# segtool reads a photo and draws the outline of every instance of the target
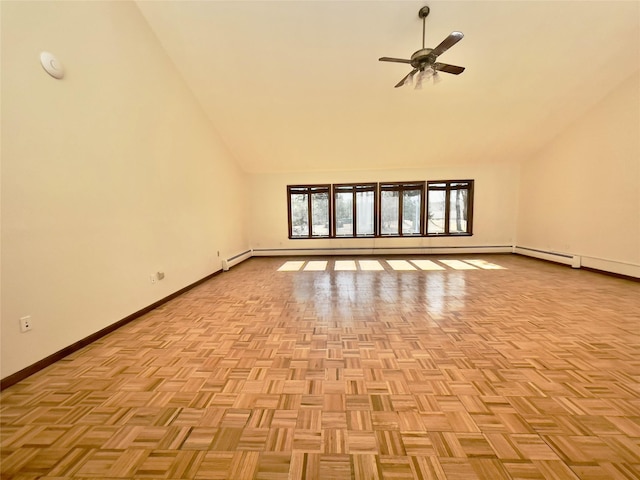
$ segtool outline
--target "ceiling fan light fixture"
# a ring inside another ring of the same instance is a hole
[[[408,75],[403,85],[412,86],[413,84],[413,79],[414,75]]]
[[[416,85],[415,89],[422,89],[422,84],[423,86],[424,81],[433,80],[433,84],[440,83],[441,79],[437,71],[431,66],[425,68],[418,73]]]
[[[421,90],[422,88],[422,76],[418,76],[414,89],[417,90]]]

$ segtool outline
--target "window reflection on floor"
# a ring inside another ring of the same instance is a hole
[[[277,271],[325,271],[329,270],[340,271],[434,271],[459,270],[505,270],[503,266],[481,259],[440,259],[436,260],[416,259],[400,259],[372,260],[336,260],[332,262],[323,260],[299,261],[286,261],[279,267]]]

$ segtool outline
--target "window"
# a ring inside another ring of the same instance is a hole
[[[334,193],[334,213],[333,217],[335,237],[368,237],[375,236],[376,232],[375,217],[376,208],[375,201],[376,183],[370,184],[342,184],[334,185],[333,189]]]
[[[289,239],[313,238],[356,238],[379,237],[446,236],[461,236],[472,235],[473,203],[474,180],[444,180],[421,182],[354,183],[350,184],[294,185],[287,186]]]
[[[330,236],[330,185],[310,185],[306,186],[287,186],[288,199],[289,231],[289,238],[321,238]]]
[[[427,235],[472,235],[473,203],[473,180],[465,180],[461,181],[427,181]]]
[[[380,184],[380,233],[384,236],[410,236],[421,235],[423,231],[424,203],[424,182],[415,182],[411,183],[386,183]]]

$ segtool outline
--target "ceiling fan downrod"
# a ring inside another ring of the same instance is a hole
[[[426,48],[425,47],[425,43],[426,23],[426,18],[429,14],[431,9],[427,6],[423,6],[419,11],[419,16],[423,21],[422,42],[422,49]]]

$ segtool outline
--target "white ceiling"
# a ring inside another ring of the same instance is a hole
[[[136,3],[231,152],[247,172],[397,169],[445,165],[520,161],[535,153],[585,111],[640,68],[640,1],[433,1],[301,1],[140,1]],[[424,4],[432,9],[426,23],[426,45],[433,48],[453,30],[463,31],[465,38],[440,57],[439,61],[467,67],[460,76],[440,74],[441,81],[416,90],[410,87],[392,88],[411,68],[406,64],[378,62],[380,56],[407,58],[422,45],[422,22],[417,13]]]

